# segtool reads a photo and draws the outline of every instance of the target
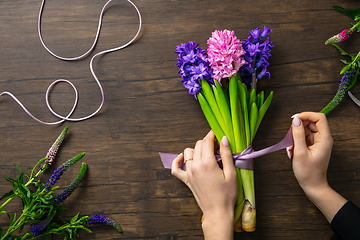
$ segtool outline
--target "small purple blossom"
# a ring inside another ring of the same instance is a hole
[[[82,153],[69,160],[56,169],[47,182],[44,186],[46,189],[46,191],[49,191],[52,186],[56,183],[56,181],[60,179],[60,178],[67,169],[81,159],[85,154],[86,153]]]
[[[353,32],[354,31],[349,31],[348,29],[344,29],[344,30],[336,35],[335,35],[327,40],[325,43],[325,45],[338,43],[341,42],[342,42],[348,39]]]
[[[69,185],[68,187],[64,189],[65,190],[58,194],[55,200],[55,203],[62,203],[70,196],[72,192],[74,192],[84,177],[86,173],[87,169],[87,165],[86,163],[82,163],[82,165],[81,169],[78,174],[75,178]]]
[[[179,73],[182,78],[181,82],[183,82],[184,87],[188,89],[189,94],[194,95],[197,99],[197,93],[201,91],[201,80],[205,80],[210,83],[214,84],[212,77],[213,73],[210,67],[206,51],[199,48],[195,41],[189,41],[189,43],[182,43],[176,47],[175,53],[178,54],[177,62],[176,64],[179,68]]]
[[[256,77],[256,80],[258,80],[265,76],[267,76],[270,80],[270,73],[266,70],[269,65],[269,59],[271,56],[270,52],[274,46],[272,45],[272,41],[270,41],[270,36],[266,36],[273,31],[269,28],[265,26],[263,31],[258,28],[254,29],[249,32],[249,37],[243,41],[242,45],[246,53],[244,57],[247,63],[241,67],[239,72],[243,82],[250,88],[251,83],[252,79],[251,76],[259,72]],[[267,40],[263,41],[264,37]]]
[[[31,232],[33,233],[33,237],[35,237],[39,235],[46,227],[50,222],[51,221],[53,217],[47,217],[47,218],[43,220],[39,223],[35,225],[34,224],[31,228]]]
[[[120,232],[122,232],[122,230],[120,226],[113,220],[103,215],[91,215],[89,219],[85,224],[86,225],[93,225],[91,224],[99,225],[97,224],[104,225],[109,225],[113,227],[119,231]]]

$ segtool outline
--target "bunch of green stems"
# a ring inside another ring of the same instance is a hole
[[[247,87],[241,80],[240,76],[237,74],[230,78],[229,82],[228,91],[223,88],[216,80],[214,85],[210,85],[205,79],[201,83],[202,91],[198,95],[198,99],[203,112],[218,141],[219,141],[226,135],[229,141],[230,146],[233,153],[241,153],[252,144],[253,140],[263,118],[272,100],[273,92],[270,93],[265,101],[263,91],[256,95],[256,88],[249,91]],[[246,231],[250,232],[255,230],[256,222],[255,197],[254,178],[254,174],[253,170],[241,169],[237,168],[238,180],[238,198],[235,207],[235,231]]]

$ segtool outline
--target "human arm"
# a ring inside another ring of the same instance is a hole
[[[294,143],[293,147],[289,149],[290,156],[293,156],[293,170],[296,178],[306,195],[319,209],[330,223],[336,214],[347,201],[347,200],[330,187],[327,180],[327,170],[330,159],[333,141],[328,123],[325,115],[321,113],[304,112],[294,117],[292,126],[293,132]]]
[[[202,227],[204,234],[206,240],[219,239],[224,240],[233,239],[234,223],[234,208],[237,197],[237,175],[227,137],[223,138],[220,144],[220,152],[223,165],[223,170],[219,167],[215,158],[214,152],[215,136],[211,130],[204,139],[197,142],[194,149],[188,148],[173,161],[172,166],[172,174],[186,184],[192,192],[204,216]],[[186,161],[186,172],[179,168],[179,163],[185,159],[192,159],[192,161]]]

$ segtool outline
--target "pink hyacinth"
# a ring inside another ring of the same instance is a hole
[[[326,45],[331,44],[342,42],[348,39],[353,32],[354,31],[349,31],[348,29],[344,29],[343,31],[336,35],[328,39],[325,43]]]
[[[230,31],[225,29],[224,31],[216,30],[213,32],[211,37],[207,40],[208,48],[207,52],[208,54],[208,58],[214,74],[214,78],[220,83],[221,79],[224,78],[230,77],[236,73],[242,65],[247,63],[242,56],[246,53],[242,47],[242,43],[235,35],[234,31]]]

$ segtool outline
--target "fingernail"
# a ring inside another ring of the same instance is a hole
[[[224,145],[222,146],[229,147],[229,142],[226,136],[225,135],[222,139],[222,143]]]
[[[301,121],[299,117],[297,116],[295,116],[293,120],[293,124],[295,127],[299,127],[301,125]]]
[[[300,115],[299,113],[295,114],[290,118],[294,118]]]
[[[286,150],[288,158],[291,159],[291,157],[289,149],[291,147],[287,147]]]

